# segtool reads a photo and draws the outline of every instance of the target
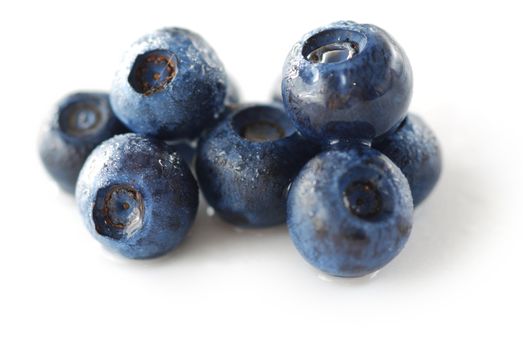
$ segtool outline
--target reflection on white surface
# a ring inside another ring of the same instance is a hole
[[[318,281],[343,286],[367,284],[379,280],[387,280],[392,283],[401,283],[433,277],[447,272],[466,257],[467,249],[477,244],[482,232],[479,228],[485,224],[481,221],[486,218],[482,213],[488,212],[490,203],[478,189],[485,189],[489,185],[480,177],[481,173],[466,169],[451,160],[446,160],[442,177],[434,192],[415,212],[414,227],[406,247],[391,263],[373,274],[353,279],[330,276],[319,271],[308,265],[295,250],[287,234],[287,228],[283,225],[275,228],[261,229],[247,229],[233,226],[221,220],[211,207],[207,205],[202,196],[196,221],[186,240],[179,248],[163,257],[150,260],[134,261],[123,258],[100,247],[101,254],[110,261],[137,267],[145,267],[162,266],[165,270],[178,264],[197,266],[213,261],[218,265],[224,261],[241,266],[246,260],[262,269],[264,261],[271,259],[271,265],[277,265],[278,260],[283,261],[279,273],[292,275],[297,270],[301,270],[301,274],[307,274],[318,277]]]
[[[412,234],[405,248],[392,262],[377,273],[355,279],[348,279],[329,276],[310,267],[295,250],[287,235],[287,230],[284,225],[274,228],[257,230],[235,227],[222,221],[212,207],[208,206],[202,196],[196,221],[185,242],[176,250],[163,257],[151,260],[133,261],[119,256],[97,244],[99,254],[105,259],[113,263],[134,268],[160,266],[166,269],[177,264],[196,266],[213,261],[218,265],[224,261],[234,264],[236,258],[239,264],[246,260],[262,269],[264,261],[271,260],[271,265],[278,266],[278,261],[282,261],[279,273],[291,275],[298,271],[302,274],[319,277],[318,281],[342,286],[366,283],[382,280],[398,283],[434,277],[434,275],[445,274],[467,257],[468,250],[477,245],[484,234],[487,225],[484,221],[490,219],[486,213],[492,213],[495,202],[485,196],[492,185],[482,172],[444,149],[444,166],[441,179],[433,193],[416,209]],[[56,206],[52,212],[49,223],[54,222],[54,217],[64,216],[73,217],[83,236],[88,234],[82,225],[72,197],[60,191],[43,173],[38,174],[43,180],[43,192],[52,198]]]

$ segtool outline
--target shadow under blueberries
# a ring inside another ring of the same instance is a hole
[[[153,259],[132,261],[131,264],[136,264],[144,267],[151,266],[157,268],[161,266],[168,268],[179,262],[187,263],[191,261],[197,264],[214,261],[232,259],[242,260],[242,256],[250,252],[254,254],[265,252],[273,258],[284,255],[289,245],[281,241],[288,241],[287,229],[285,225],[261,229],[249,229],[236,227],[222,220],[207,203],[201,195],[198,212],[195,221],[184,242],[176,249],[161,257]]]
[[[448,163],[444,161],[442,176],[437,186],[431,195],[415,210],[414,219],[414,224],[409,241],[401,253],[390,265],[381,272],[382,278],[405,279],[410,280],[430,277],[453,269],[477,247],[486,231],[485,227],[492,204],[486,193],[489,185],[481,170],[473,167],[468,167],[456,159],[449,159]]]
[[[393,283],[404,282],[411,283],[422,279],[431,278],[438,274],[444,273],[459,265],[462,259],[467,259],[467,253],[475,248],[480,240],[479,236],[485,232],[485,223],[486,215],[490,210],[490,202],[486,195],[487,179],[483,178],[480,170],[468,167],[457,161],[444,159],[443,170],[440,180],[433,192],[415,209],[413,229],[410,238],[405,247],[395,259],[382,269],[372,274],[354,279],[337,278],[320,273],[318,277],[327,282],[340,285],[361,286],[369,284],[375,280],[381,282],[393,281]]]
[[[127,263],[139,268],[171,268],[179,263],[186,264],[198,264],[229,260],[239,263],[251,254],[260,259],[270,259],[281,260],[283,264],[296,263],[302,264],[304,274],[335,285],[364,286],[374,282],[413,282],[432,277],[450,270],[459,264],[462,259],[467,259],[467,254],[476,247],[485,231],[486,214],[493,209],[485,191],[489,185],[488,181],[477,168],[465,165],[457,159],[444,158],[443,171],[439,182],[434,190],[420,206],[415,210],[413,230],[405,248],[392,262],[376,273],[354,279],[332,277],[315,269],[298,256],[289,262],[289,254],[296,254],[288,236],[286,225],[264,229],[240,229],[221,220],[201,197],[198,214],[186,240],[175,250],[160,258],[134,261],[125,259]],[[288,271],[290,276],[294,271]]]

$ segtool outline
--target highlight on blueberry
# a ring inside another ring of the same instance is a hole
[[[190,166],[192,166],[194,160],[196,155],[196,149],[194,141],[184,140],[168,140],[164,141],[168,146],[169,151],[178,153],[183,160]]]
[[[133,134],[125,134],[113,137],[99,145],[88,158],[79,176],[76,191],[77,203],[87,228],[94,237],[105,246],[129,258],[141,259],[159,256],[177,247],[184,239],[194,220],[198,205],[198,186],[187,165],[176,152],[171,152],[169,146],[162,142]]]
[[[224,220],[240,226],[255,227],[265,227],[285,222],[287,190],[289,185],[302,166],[319,150],[317,145],[303,139],[296,131],[283,108],[280,104],[249,104],[240,106],[234,110],[212,130],[201,138],[198,146],[196,164],[196,173],[203,193],[208,202]]]
[[[108,94],[95,92],[77,92],[64,97],[58,104],[55,111],[43,126],[40,132],[38,144],[39,155],[47,171],[65,192],[73,193],[80,170],[90,152],[101,142],[119,133],[125,133],[127,130],[114,115],[109,103]]]
[[[228,87],[228,78],[221,62],[211,46],[196,33],[180,28],[164,28],[144,36],[134,43],[126,53],[114,79],[110,95],[110,100],[116,114],[129,129],[137,133],[164,139],[191,138],[198,136],[205,126],[222,112],[226,98],[234,101],[237,97],[234,87]]]
[[[340,21],[311,31],[293,46],[284,64],[282,86],[283,101],[298,130],[305,136],[327,144],[334,140],[370,140],[383,134],[400,123],[406,114],[412,94],[412,73],[409,61],[404,51],[389,34],[377,26],[346,21]]]
[[[401,250],[409,237],[412,225],[413,207],[412,199],[407,180],[401,172],[388,158],[377,151],[365,146],[355,145],[346,149],[332,150],[321,153],[308,162],[294,181],[289,193],[287,221],[291,238],[297,249],[311,265],[329,274],[344,277],[359,277],[376,271],[392,260]]]
[[[430,193],[435,186],[439,178],[442,167],[442,157],[439,143],[434,133],[428,125],[417,115],[410,113],[396,130],[375,141],[372,146],[387,156],[397,165],[408,180],[412,193],[413,201],[415,206],[419,205]]]

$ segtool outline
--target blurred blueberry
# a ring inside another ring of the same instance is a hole
[[[100,143],[116,134],[128,132],[127,130],[114,115],[110,107],[107,93],[79,92],[64,97],[58,104],[56,110],[52,115],[50,119],[46,121],[40,132],[38,144],[40,158],[51,177],[67,192],[74,193],[75,185],[81,168],[90,152]]]
[[[164,28],[147,35],[136,41],[126,53],[115,77],[110,95],[111,103],[117,116],[134,132],[164,139],[191,138],[197,137],[206,126],[210,122],[222,112],[228,88],[227,77],[222,64],[213,49],[198,35],[185,29],[175,28]],[[229,91],[230,98],[234,98],[234,91]]]
[[[228,77],[227,89],[226,94],[225,101],[225,105],[230,105],[239,104],[241,100],[241,95],[239,87],[237,83],[234,79],[229,76]]]
[[[202,191],[208,202],[224,220],[236,225],[252,227],[262,227],[284,223],[286,215],[286,200],[288,186],[303,165],[318,151],[318,147],[297,134],[282,106],[278,104],[253,104],[241,106],[235,110],[206,135],[201,138],[197,152],[196,171]]]
[[[184,239],[195,217],[198,204],[198,188],[195,180],[186,164],[176,152],[170,152],[166,143],[133,134],[126,134],[113,137],[98,146],[88,158],[80,174],[76,190],[77,203],[86,226],[92,235],[105,246],[129,258],[141,259],[159,256],[177,247]]]
[[[413,207],[411,193],[406,179],[398,168],[386,157],[374,149],[363,146],[352,146],[351,148],[327,151],[320,154],[308,162],[292,184],[288,200],[288,216],[287,221],[291,237],[297,249],[310,264],[331,275],[346,277],[358,277],[378,270],[394,258],[404,246],[410,234],[412,223]]]
[[[407,179],[411,188],[414,205],[416,206],[422,202],[430,193],[438,181],[441,172],[442,164],[442,159],[440,147],[437,139],[435,135],[428,125],[418,116],[411,113],[405,119],[396,131],[387,134],[373,143],[373,147],[381,152],[391,159],[401,170]]]
[[[400,123],[406,114],[412,94],[412,73],[409,61],[403,50],[390,35],[378,27],[368,24],[359,24],[348,21],[339,21],[312,31],[305,35],[291,50],[284,65],[282,85],[283,101],[298,130],[305,136],[326,143],[336,140],[351,139],[364,139],[369,140],[383,134]]]
[[[276,83],[272,91],[271,96],[271,101],[278,103],[283,103],[282,92],[281,88],[282,86],[282,79],[279,79]]]

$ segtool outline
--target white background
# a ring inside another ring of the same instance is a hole
[[[521,12],[507,1],[469,2],[337,1],[294,2],[244,1],[234,5],[218,1],[131,1],[115,3],[107,1],[58,2],[3,1],[0,6],[0,105],[1,134],[0,343],[0,349],[140,349],[237,348],[243,349],[368,348],[522,348],[522,270],[522,167],[521,162],[523,54]],[[153,261],[126,261],[106,251],[85,231],[72,199],[60,192],[45,174],[36,153],[36,131],[58,98],[74,90],[108,89],[123,50],[143,33],[165,26],[185,26],[201,34],[214,46],[230,73],[238,80],[245,101],[266,101],[278,77],[288,49],[306,31],[341,18],[376,24],[390,32],[402,45],[411,59],[416,82],[411,109],[423,115],[440,137],[445,157],[443,177],[432,196],[415,212],[415,226],[410,240],[401,255],[374,277],[351,280],[330,278],[309,267],[294,249],[284,228],[261,231],[239,231],[206,214],[204,204],[189,238],[175,253]]]

